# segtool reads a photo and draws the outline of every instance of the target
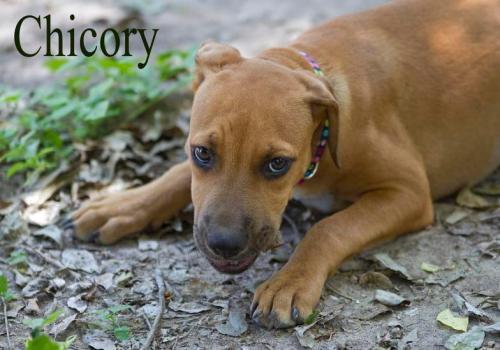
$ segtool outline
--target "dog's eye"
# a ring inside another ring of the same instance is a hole
[[[291,162],[292,161],[288,158],[282,157],[277,157],[272,159],[266,163],[264,171],[266,176],[273,177],[281,176],[282,175],[286,173],[289,169]]]
[[[213,161],[213,154],[208,148],[200,146],[195,146],[192,150],[192,157],[196,165],[197,165],[202,168],[207,168],[211,166]]]

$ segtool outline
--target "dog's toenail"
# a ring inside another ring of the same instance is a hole
[[[299,321],[300,314],[299,313],[298,309],[295,307],[293,307],[292,310],[292,319],[297,322]]]
[[[250,313],[252,316],[255,311],[258,305],[258,303],[254,302],[253,301],[250,307]]]
[[[258,320],[262,314],[262,311],[260,310],[254,310],[254,312],[252,314],[252,318],[254,321],[258,321]]]
[[[74,222],[72,218],[66,218],[61,222],[59,226],[60,226],[63,231],[69,230],[73,230],[74,228]]]
[[[95,243],[99,243],[99,241],[98,239],[100,234],[99,231],[94,231],[90,234],[89,235],[87,240],[90,242]]]

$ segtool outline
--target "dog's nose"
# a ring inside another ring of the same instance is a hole
[[[215,254],[220,256],[224,258],[229,258],[233,257],[237,255],[244,250],[247,244],[247,239],[246,235],[238,232],[234,232],[230,230],[224,228],[218,227],[218,228],[209,230],[207,233],[207,245]]]

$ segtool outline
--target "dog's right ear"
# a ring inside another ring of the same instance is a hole
[[[221,71],[225,66],[241,62],[243,58],[237,49],[229,45],[222,44],[212,41],[208,41],[201,44],[196,54],[195,59],[196,66],[192,86],[193,91],[196,91],[201,84],[208,75]]]

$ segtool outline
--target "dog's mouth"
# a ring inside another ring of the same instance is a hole
[[[256,250],[251,249],[247,249],[236,257],[230,259],[226,259],[216,256],[210,252],[210,250],[206,248],[206,243],[203,236],[200,236],[196,226],[194,228],[194,240],[197,247],[203,254],[214,268],[220,272],[224,273],[233,274],[241,273],[250,267],[258,256],[259,252]]]
[[[253,264],[258,255],[257,252],[253,254],[248,254],[239,259],[235,260],[223,259],[218,259],[211,256],[206,255],[207,259],[214,268],[223,273],[236,274],[240,273],[244,271]]]

